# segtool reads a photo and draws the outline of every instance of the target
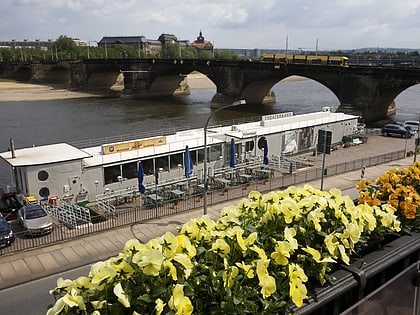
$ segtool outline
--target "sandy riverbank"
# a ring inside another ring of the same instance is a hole
[[[100,97],[103,95],[79,91],[72,91],[67,89],[62,85],[52,85],[32,84],[9,81],[10,82],[0,82],[0,102],[27,101],[36,101],[60,99],[84,98],[93,97]],[[217,87],[207,77],[201,74],[194,74],[196,73],[188,75],[187,82],[191,89],[214,89]],[[293,76],[283,80],[283,82],[301,80],[306,78]]]

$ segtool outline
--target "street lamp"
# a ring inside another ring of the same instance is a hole
[[[213,115],[222,110],[227,108],[236,106],[246,104],[246,100],[240,100],[229,104],[225,105],[218,108],[213,112],[210,114],[205,124],[204,131],[204,167],[203,171],[204,179],[204,197],[203,201],[204,205],[204,215],[208,214],[207,213],[207,190],[208,190],[207,161],[207,129],[209,122]]]
[[[159,175],[163,170],[163,168],[157,168],[159,169],[155,169],[155,175],[154,173],[155,179],[155,199],[156,213],[156,217],[158,217],[158,191]]]
[[[181,165],[183,164],[178,164],[177,167],[178,167],[179,179],[180,181],[181,179],[181,170],[183,166]]]

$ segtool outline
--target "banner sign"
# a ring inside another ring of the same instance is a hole
[[[102,145],[102,154],[105,154],[104,155],[117,153],[129,151],[141,149],[149,147],[164,145],[166,144],[166,137],[164,136],[160,136],[162,137],[158,137],[140,140],[130,141],[121,143]]]

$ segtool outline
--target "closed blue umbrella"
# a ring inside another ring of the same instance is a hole
[[[141,161],[140,161],[138,165],[138,182],[139,190],[140,194],[141,194],[145,193],[146,189],[143,183],[144,179],[144,172]]]
[[[264,152],[263,159],[263,163],[264,165],[268,165],[269,164],[268,155],[268,143],[267,139],[265,139],[264,144],[263,150]]]
[[[190,177],[193,171],[193,162],[191,158],[188,145],[187,145],[185,149],[184,159],[185,177],[188,178]]]
[[[235,142],[233,138],[231,138],[230,151],[230,167],[234,168],[236,165],[237,164],[236,157]]]

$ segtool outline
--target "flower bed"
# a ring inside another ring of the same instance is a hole
[[[361,191],[358,199],[359,203],[366,203],[372,206],[387,204],[395,208],[395,213],[402,224],[404,232],[420,231],[420,162],[416,162],[408,168],[396,168],[388,170],[373,183],[368,180],[361,180],[356,187]]]
[[[92,266],[89,276],[71,280],[58,279],[56,288],[50,292],[58,299],[47,314],[160,314],[262,314],[285,313],[297,307],[302,307],[309,298],[315,295],[316,289],[332,282],[331,272],[338,269],[341,264],[349,265],[353,259],[359,259],[363,249],[374,239],[382,239],[386,235],[400,233],[400,222],[394,213],[395,209],[389,203],[372,206],[366,203],[355,206],[351,198],[342,195],[340,190],[320,191],[310,186],[299,188],[292,186],[285,190],[267,193],[263,195],[256,191],[251,191],[247,199],[243,199],[238,205],[224,208],[219,219],[213,222],[206,216],[191,220],[181,227],[178,235],[167,233],[144,244],[136,240],[130,240],[118,256]]]

